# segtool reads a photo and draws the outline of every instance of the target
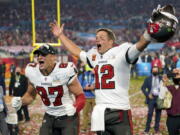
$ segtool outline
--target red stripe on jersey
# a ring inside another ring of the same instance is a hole
[[[120,109],[119,115],[120,121],[123,121],[123,113],[125,113],[121,110]]]
[[[61,63],[59,66],[59,68],[66,68],[68,65],[68,63]]]
[[[128,110],[128,116],[129,122],[131,133],[133,135],[133,128],[132,115],[131,110]]]
[[[78,131],[78,135],[80,134],[80,114],[78,112],[77,116],[78,114],[78,122],[77,127]]]

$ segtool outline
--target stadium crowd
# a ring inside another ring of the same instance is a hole
[[[139,7],[134,6],[137,2],[137,0],[127,1],[122,0],[120,1],[115,0],[111,1],[107,0],[90,1],[86,0],[82,0],[81,2],[77,2],[77,0],[61,0],[61,22],[66,24],[66,31],[71,39],[72,39],[78,44],[86,47],[93,44],[93,42],[85,40],[80,39],[77,35],[78,32],[90,33],[94,32],[95,29],[101,27],[108,27],[114,30],[116,33],[119,41],[125,41],[136,42],[142,30],[141,28],[145,26],[144,22],[146,22],[149,18],[147,17],[151,14],[151,10],[158,5],[159,1],[149,1],[147,2],[142,0],[138,1]],[[0,10],[2,14],[0,17],[0,46],[12,46],[14,45],[29,46],[33,43],[31,41],[32,37],[31,28],[32,27],[31,20],[31,1],[25,1],[19,0],[15,3],[1,4],[0,6]],[[56,41],[51,34],[48,25],[52,20],[56,18],[56,1],[46,0],[35,1],[35,8],[36,30],[37,34],[36,35],[37,42],[56,42]],[[176,42],[180,42],[180,33],[178,28],[178,34],[175,35],[171,41]],[[177,15],[178,17],[180,13],[179,7],[175,0],[170,1],[176,7]],[[163,1],[164,4],[168,3],[168,0]]]
[[[61,23],[65,23],[65,34],[83,49],[87,50],[92,47],[95,43],[93,32],[98,28],[103,27],[111,28],[115,32],[117,36],[117,44],[123,41],[128,41],[133,43],[137,42],[144,29],[142,29],[146,26],[145,22],[149,19],[152,9],[158,5],[160,0],[147,1],[141,0],[90,0],[92,1],[84,0],[78,3],[78,0],[61,0]],[[13,3],[0,3],[0,12],[3,14],[0,16],[0,52],[4,57],[9,51],[9,54],[15,57],[20,56],[24,56],[29,57],[29,53],[32,49],[20,50],[12,52],[11,53],[10,48],[14,46],[19,46],[15,49],[23,47],[32,46],[32,33],[31,10],[31,1],[17,0]],[[49,23],[56,19],[56,0],[39,0],[35,2],[35,8],[36,30],[36,42],[48,42],[53,43],[58,41],[53,37],[49,27]],[[141,55],[138,62],[156,64],[162,69],[162,72],[171,72],[173,68],[175,68],[179,62],[180,67],[180,56],[175,48],[167,45],[159,50],[151,52],[152,51],[146,51],[143,53]],[[178,26],[177,34],[173,38],[164,44],[169,44],[173,43],[180,42],[180,27]],[[180,4],[175,0],[171,0],[171,4],[173,4],[176,8],[176,15],[180,17]],[[132,76],[137,75],[134,77],[138,77],[138,72],[135,64],[132,68]],[[61,55],[69,55],[62,45],[59,50]],[[11,73],[15,72],[16,65],[10,65]],[[169,0],[163,0],[162,4],[166,4],[169,3]],[[140,6],[138,8],[135,6],[138,2]],[[80,62],[79,65],[77,64],[78,69],[80,70]],[[22,68],[27,62],[27,61],[22,64]],[[3,74],[5,74],[5,70],[3,70]],[[1,48],[1,47],[5,47],[7,49]],[[84,37],[82,35],[88,35]],[[84,72],[87,72],[84,68]],[[88,37],[90,35],[93,37]],[[5,75],[2,76],[5,78]],[[0,65],[2,65],[1,61]]]

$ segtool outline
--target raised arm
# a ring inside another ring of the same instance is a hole
[[[64,26],[64,25],[63,23],[60,27],[56,21],[52,23],[50,23],[51,30],[54,36],[61,40],[62,43],[67,49],[71,54],[79,58],[81,50],[77,45],[66,36],[65,36],[63,32]]]
[[[140,39],[136,44],[136,46],[137,50],[142,51],[146,48],[151,41],[151,39],[148,33],[147,32],[146,30],[144,33],[140,38]]]
[[[144,32],[143,37],[142,35],[140,39],[136,44],[136,46],[139,51],[143,51],[147,46],[150,41],[152,40],[156,42],[164,42],[171,38],[175,33],[177,27],[178,21],[177,17],[175,15],[175,9],[173,6],[169,5],[163,6],[162,8],[159,4],[158,7],[155,9],[154,9],[150,18],[148,21],[147,26],[147,30]]]

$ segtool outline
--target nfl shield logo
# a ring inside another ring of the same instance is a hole
[[[96,55],[94,55],[96,54],[92,55],[92,61],[95,61],[96,59]]]

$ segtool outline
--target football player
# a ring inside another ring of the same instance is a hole
[[[151,42],[153,34],[153,39],[164,38],[162,35],[165,34],[165,36],[168,32],[162,34],[161,30],[161,26],[167,28],[165,21],[160,18],[159,20],[154,19],[155,17],[150,21],[151,25],[148,25],[148,28],[141,37],[139,41],[133,45],[133,44],[127,42],[115,47],[113,46],[115,42],[115,34],[109,29],[103,28],[96,30],[96,47],[94,47],[87,52],[81,50],[78,46],[65,36],[63,32],[64,25],[60,26],[55,22],[50,24],[53,35],[60,39],[62,43],[74,56],[79,57],[82,61],[86,63],[95,70],[95,83],[96,88],[95,93],[96,106],[94,108],[92,113],[91,130],[96,131],[98,135],[132,135],[132,124],[130,107],[128,91],[129,87],[130,75],[130,65],[136,63],[137,59],[140,54],[147,46]],[[177,18],[170,12],[163,7],[162,8],[158,7],[153,13],[153,15],[157,12],[156,16],[162,16],[173,23],[168,23],[172,29],[170,30],[174,30],[175,25]],[[161,32],[160,36],[154,33]],[[164,25],[158,25],[162,23]],[[157,41],[162,41],[161,39]],[[165,39],[168,40],[168,38]]]
[[[35,98],[37,93],[39,94],[44,105],[46,109],[41,128],[40,129],[40,135],[78,135],[78,127],[79,123],[78,118],[78,113],[83,107],[85,103],[85,98],[83,93],[82,88],[77,78],[77,73],[74,64],[70,62],[66,63],[62,63],[56,62],[57,56],[57,50],[53,47],[47,44],[45,44],[35,51],[34,50],[34,54],[37,55],[37,63],[32,63],[28,64],[25,70],[25,74],[29,80],[28,90],[23,97],[14,97],[12,100],[12,106],[17,110],[23,105],[27,105],[31,103]]]

